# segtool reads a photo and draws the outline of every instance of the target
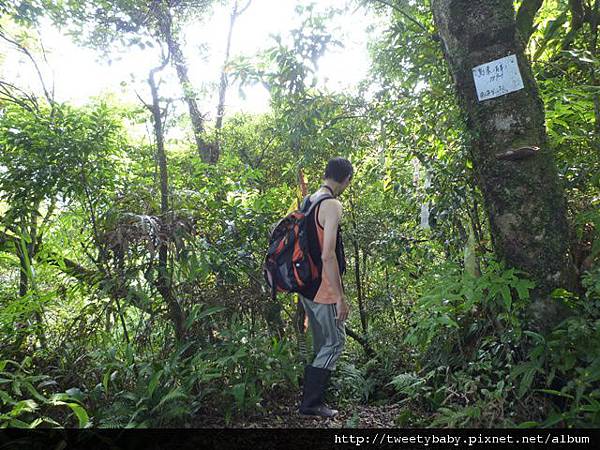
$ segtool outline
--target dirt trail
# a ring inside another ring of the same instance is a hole
[[[256,428],[393,428],[398,426],[394,422],[401,410],[401,406],[395,405],[374,406],[370,405],[351,405],[339,408],[339,414],[331,419],[304,417],[299,414],[295,405],[291,407],[280,406],[271,408],[263,413],[241,418],[235,418],[227,425],[224,420],[209,415],[205,420],[201,420],[196,426],[207,427]]]

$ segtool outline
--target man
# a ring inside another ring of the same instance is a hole
[[[305,210],[314,202],[318,202],[307,217],[307,233],[310,255],[320,271],[320,281],[311,287],[311,292],[306,296],[299,296],[307,314],[312,333],[315,356],[313,362],[305,367],[302,403],[299,410],[302,415],[333,417],[338,411],[328,408],[323,402],[328,381],[344,346],[346,337],[344,323],[349,313],[349,306],[345,298],[341,280],[341,276],[345,271],[344,253],[339,224],[342,216],[342,206],[337,197],[348,187],[353,175],[353,167],[347,159],[336,157],[328,162],[320,189],[305,199],[303,206]]]

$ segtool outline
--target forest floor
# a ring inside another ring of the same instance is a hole
[[[397,426],[395,420],[405,406],[395,405],[396,404],[379,406],[375,405],[363,405],[349,404],[337,407],[339,412],[335,417],[330,419],[314,417],[307,417],[299,415],[297,407],[298,402],[292,402],[288,405],[269,405],[263,412],[242,417],[232,418],[228,424],[224,418],[218,417],[212,414],[207,414],[200,418],[193,426],[200,427],[220,428],[224,427],[231,428],[393,428]]]

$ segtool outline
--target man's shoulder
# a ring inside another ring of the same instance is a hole
[[[340,214],[342,213],[342,204],[338,199],[331,197],[332,198],[327,198],[322,201],[321,205],[321,209],[328,212],[336,212]]]

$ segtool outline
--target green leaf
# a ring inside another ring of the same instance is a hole
[[[574,399],[574,397],[573,396],[556,390],[550,389],[537,389],[534,391],[545,393],[562,397],[570,399]]]
[[[162,369],[157,372],[155,372],[150,380],[148,387],[148,392],[150,396],[152,396],[158,385],[159,380],[163,373]]]
[[[527,422],[523,422],[517,425],[517,428],[522,429],[534,428],[539,427],[539,423],[534,421],[525,421]]]
[[[13,417],[17,417],[25,412],[32,412],[38,409],[38,404],[33,400],[29,399],[20,401],[15,404],[9,414]]]
[[[594,412],[592,413],[600,412],[600,407],[599,405],[589,404],[587,405],[582,406],[579,408],[581,411],[590,412]]]
[[[545,338],[541,334],[528,330],[524,331],[522,333],[530,337],[531,337],[535,340],[537,344],[544,344],[545,342]]]
[[[44,403],[48,400],[36,390],[31,383],[27,382],[23,383],[25,387],[35,399],[43,403]]]
[[[18,396],[22,396],[21,386],[21,382],[17,379],[16,378],[13,382],[12,387],[14,393]]]
[[[68,394],[64,393],[57,393],[52,395],[49,401],[52,404],[64,404],[59,402],[62,402],[72,400],[70,396]]]
[[[232,387],[232,393],[237,405],[241,407],[244,404],[246,388],[246,384],[245,383],[241,383]]]
[[[39,425],[44,422],[44,419],[40,418],[38,418],[29,424],[29,428],[35,428]]]
[[[74,413],[77,416],[79,424],[79,428],[84,428],[88,425],[89,421],[89,418],[87,413],[85,409],[80,405],[76,403],[66,403],[66,404]]]
[[[0,390],[0,399],[3,405],[9,405],[15,402],[15,400],[6,392],[2,390]]]
[[[69,396],[70,398],[79,402],[83,402],[83,394],[79,388],[75,387],[74,387],[65,391]]]
[[[501,297],[502,295],[504,305],[507,311],[510,311],[512,303],[512,298],[509,287],[505,285],[503,285],[500,289]]]
[[[50,399],[49,403],[56,406],[60,406],[64,405],[69,407],[71,409],[78,419],[79,425],[80,428],[84,428],[89,422],[89,418],[87,413],[85,409],[80,405],[76,403],[59,400],[59,398],[64,398],[65,395],[67,398],[71,398],[66,394],[57,394]]]
[[[547,46],[554,38],[557,34],[561,27],[568,19],[566,10],[562,14],[555,19],[549,21],[543,33],[543,37],[540,41],[539,45],[534,54],[533,60],[537,60],[541,55],[544,51]]]
[[[180,388],[176,388],[160,399],[160,402],[152,409],[152,413],[158,410],[165,404],[174,401],[182,399],[187,398],[187,396]]]
[[[537,371],[535,367],[530,367],[525,371],[520,383],[517,395],[520,398],[522,398],[526,392],[531,386],[536,372]]]
[[[104,388],[105,393],[108,395],[108,383],[111,376],[110,371],[110,370],[106,372],[105,372],[103,376],[102,384]]]
[[[29,424],[28,423],[15,418],[13,418],[9,420],[9,426],[15,428],[29,428]]]
[[[574,294],[562,288],[558,288],[554,290],[553,290],[551,294],[552,298],[559,299],[566,299],[573,298]]]
[[[543,427],[551,427],[564,419],[563,414],[555,414],[551,416],[547,419],[547,420],[543,422]]]
[[[524,300],[529,299],[530,295],[529,294],[529,290],[533,288],[535,284],[532,282],[528,280],[519,280],[518,282],[514,284],[514,288],[518,291],[517,292],[519,299]]]
[[[449,317],[445,315],[443,315],[438,318],[438,321],[442,324],[450,326],[457,328],[459,328],[459,325],[454,320]]]
[[[204,310],[200,313],[198,314],[197,318],[198,320],[215,314],[226,310],[228,308],[221,306],[214,306]]]

